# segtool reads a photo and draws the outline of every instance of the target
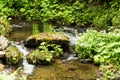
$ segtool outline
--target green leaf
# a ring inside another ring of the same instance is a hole
[[[21,8],[20,11],[21,12],[25,12],[27,10],[25,8]]]

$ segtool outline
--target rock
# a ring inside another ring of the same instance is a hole
[[[120,80],[120,77],[117,77],[113,80]]]
[[[1,35],[7,36],[8,34],[12,29],[12,28],[9,22],[6,18],[2,17],[0,19],[0,31],[1,29],[0,34]]]
[[[25,42],[25,46],[28,47],[38,47],[39,46],[41,42],[45,41],[46,42],[50,42],[48,43],[54,44],[61,45],[61,49],[62,47],[64,51],[68,50],[69,48],[69,42],[70,42],[68,37],[62,34],[58,33],[53,33],[44,32],[34,35],[31,36],[27,38],[27,40]]]
[[[8,46],[9,42],[10,41],[6,40],[8,39],[3,36],[0,36],[0,48],[1,52],[2,50],[6,50],[4,49]]]
[[[49,54],[44,51],[34,50],[36,51],[32,51],[34,52],[28,54],[26,58],[28,62],[28,63],[32,64],[41,65],[47,65],[51,63],[52,61],[52,57],[53,59],[52,54]]]
[[[80,62],[83,63],[92,63],[94,61],[91,59],[80,59]]]
[[[5,51],[0,51],[0,58],[3,58],[5,54]]]
[[[18,65],[22,63],[23,59],[23,54],[14,46],[10,46],[4,51],[6,52],[5,56],[6,60],[7,63],[13,65]]]
[[[4,65],[0,63],[0,71],[4,70]]]

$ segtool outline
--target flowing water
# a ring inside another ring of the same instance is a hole
[[[26,22],[17,21],[12,23],[13,29],[13,30],[10,35],[9,39],[13,42],[13,46],[14,44],[24,55],[23,65],[23,69],[22,73],[24,74],[24,73],[28,75],[28,80],[95,80],[96,75],[97,76],[96,72],[97,74],[98,67],[93,64],[86,64],[80,63],[74,52],[74,50],[73,49],[72,54],[68,55],[66,58],[61,60],[62,59],[57,59],[56,58],[55,63],[52,64],[47,66],[36,66],[29,64],[28,63],[26,60],[26,55],[31,51],[25,47],[24,46],[22,42],[24,40],[29,36],[32,34],[32,28],[31,23],[27,22]],[[55,29],[56,30],[54,31],[61,32],[70,38],[71,44],[71,46],[74,46],[76,43],[77,38],[76,34],[78,33],[78,30],[73,28],[63,26],[65,27],[61,28]]]
[[[27,60],[26,59],[26,55],[31,52],[26,48],[25,48],[23,44],[18,44],[14,42],[13,43],[12,45],[16,46],[24,55],[23,64],[22,62],[23,68],[23,72],[27,74],[32,74],[33,71],[35,66],[31,64],[28,64]]]

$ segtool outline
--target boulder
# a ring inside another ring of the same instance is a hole
[[[0,51],[0,58],[3,58],[5,54],[5,51]]]
[[[69,42],[70,42],[68,37],[60,33],[57,33],[53,32],[55,33],[43,32],[35,35],[33,35],[27,38],[27,40],[25,42],[25,46],[28,47],[37,47],[41,44],[40,43],[44,41],[50,43],[50,44],[54,44],[61,45],[61,48],[65,51],[67,51],[69,47]]]
[[[5,52],[6,52],[5,56],[6,60],[6,63],[13,65],[18,65],[22,63],[23,59],[23,54],[19,51],[17,47],[13,46],[10,46],[6,48]]]
[[[0,35],[2,35],[7,36],[12,29],[12,28],[9,22],[6,18],[2,17],[0,19]]]
[[[0,51],[5,50],[5,49],[8,45],[9,43],[8,39],[3,36],[0,36]]]
[[[52,54],[48,54],[47,52],[38,50],[36,50],[28,54],[26,58],[28,62],[28,63],[38,65],[47,65],[51,63],[52,61],[52,57],[53,59]]]
[[[5,66],[1,63],[0,64],[0,71],[3,71]]]

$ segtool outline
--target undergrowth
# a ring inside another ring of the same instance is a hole
[[[89,58],[93,59],[95,63],[102,65],[107,66],[111,64],[114,66],[117,66],[115,67],[120,68],[120,57],[119,59],[120,55],[120,30],[118,29],[115,30],[111,32],[108,32],[108,33],[104,31],[103,32],[99,32],[95,30],[87,30],[86,33],[83,33],[79,34],[80,36],[77,42],[76,49],[75,49],[78,54],[79,58]],[[111,73],[110,69],[102,69],[104,72],[104,70],[108,70],[108,73],[106,71],[107,75],[110,71]],[[110,77],[112,77],[116,78],[114,76],[109,74]],[[119,70],[118,68],[117,72]]]

